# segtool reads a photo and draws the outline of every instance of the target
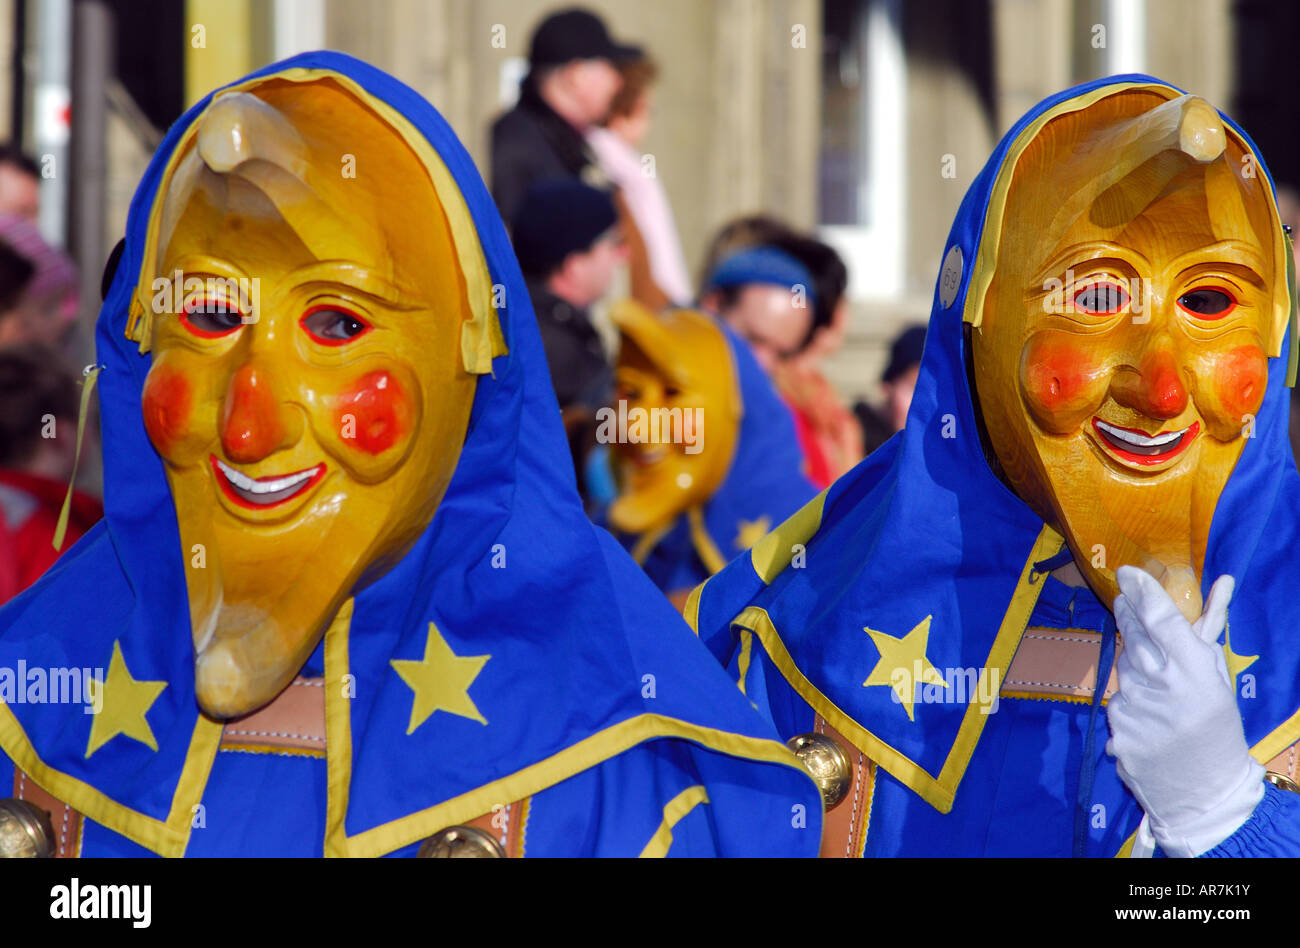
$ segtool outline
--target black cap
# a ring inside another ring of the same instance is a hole
[[[559,178],[534,184],[525,195],[514,217],[512,228],[512,243],[522,271],[527,276],[547,276],[560,266],[570,254],[586,251],[617,222],[617,212],[609,194],[585,184],[575,178]]]
[[[921,362],[926,335],[926,326],[916,325],[904,329],[892,342],[889,362],[882,376],[882,382],[891,383],[913,366],[917,365]]]
[[[617,63],[642,57],[644,52],[639,46],[615,44],[603,21],[592,12],[581,8],[570,8],[550,15],[538,25],[532,36],[529,60],[531,69],[563,65],[574,60],[602,58]]]

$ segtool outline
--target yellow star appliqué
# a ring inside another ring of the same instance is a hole
[[[167,681],[137,681],[130,675],[121,650],[120,639],[114,642],[109,668],[103,682],[96,680],[94,687],[102,693],[95,696],[102,700],[99,713],[93,715],[90,734],[85,755],[88,759],[105,744],[119,734],[135,739],[157,753],[158,745],[146,717],[147,712],[167,685]]]
[[[491,656],[487,655],[463,657],[456,656],[442,637],[434,623],[430,622],[424,657],[420,660],[391,660],[392,667],[415,694],[407,734],[411,734],[438,709],[475,720],[484,725],[488,723],[469,696],[467,691]]]
[[[1227,669],[1232,679],[1234,693],[1237,693],[1237,681],[1239,674],[1251,666],[1259,659],[1260,655],[1239,655],[1232,651],[1230,644],[1229,630],[1225,627],[1225,640],[1223,648]]]
[[[917,681],[948,687],[946,681],[926,655],[930,627],[932,616],[927,616],[903,637],[899,638],[865,627],[864,628],[881,654],[880,660],[863,683],[864,687],[878,685],[891,686],[910,719],[914,721],[915,685]]]
[[[753,521],[740,520],[738,526],[738,534],[734,542],[737,549],[744,551],[750,549],[770,531],[771,525],[771,518],[765,515]]]

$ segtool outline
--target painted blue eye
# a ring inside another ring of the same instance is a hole
[[[369,330],[371,326],[355,314],[334,306],[321,306],[309,310],[299,321],[305,331],[317,341],[327,345],[340,345],[348,342]]]
[[[1098,282],[1090,285],[1077,292],[1073,299],[1074,309],[1094,315],[1112,315],[1122,310],[1129,303],[1129,293],[1119,284],[1108,282]]]

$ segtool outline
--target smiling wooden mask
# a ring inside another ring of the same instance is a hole
[[[195,651],[196,692],[203,710],[220,719],[245,714],[270,701],[300,671],[343,601],[400,559],[429,524],[451,478],[464,440],[476,379],[465,355],[463,329],[474,321],[437,177],[440,159],[402,118],[340,77],[308,81],[262,80],[216,97],[176,149],[153,211],[132,334],[153,357],[143,394],[144,427],[163,461],[178,517]]]
[[[708,315],[693,310],[675,310],[659,315],[631,300],[622,302],[610,312],[622,335],[616,374],[619,399],[631,422],[644,430],[637,437],[617,438],[614,446],[618,459],[622,493],[609,507],[609,520],[616,529],[633,534],[669,526],[684,511],[707,503],[724,481],[736,452],[742,408],[736,374],[726,336]]]
[[[995,264],[985,285],[973,282],[966,313],[972,328],[974,378],[988,439],[1011,487],[1045,520],[1063,533],[1088,584],[1106,604],[1118,594],[1114,571],[1123,564],[1140,566],[1159,578],[1188,617],[1201,613],[1200,577],[1215,505],[1249,437],[1267,385],[1268,357],[1278,355],[1289,310],[1282,229],[1268,182],[1249,151],[1206,101],[1165,88],[1140,85],[1070,104],[1030,130],[1017,159],[1008,163],[989,218],[980,262]]]

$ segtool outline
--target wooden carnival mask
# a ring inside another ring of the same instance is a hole
[[[142,397],[145,429],[164,463],[179,522],[196,659],[196,694],[203,710],[220,719],[245,714],[270,701],[301,669],[343,601],[398,561],[429,524],[454,472],[466,431],[476,380],[462,360],[462,328],[472,317],[447,215],[434,182],[436,155],[402,117],[340,78],[309,81],[263,80],[217,96],[178,147],[151,217],[150,242],[137,296],[150,311],[134,336],[154,354]]]
[[[1062,531],[1085,578],[1104,603],[1118,595],[1114,571],[1123,564],[1139,566],[1158,576],[1189,619],[1201,614],[1200,578],[1213,512],[1265,396],[1269,356],[1279,355],[1289,306],[1282,230],[1268,183],[1247,149],[1206,101],[1159,86],[1129,86],[1050,116],[1002,173],[1010,176],[1000,221],[991,208],[986,233],[997,263],[981,299],[968,300],[976,389],[989,440],[1012,488],[1047,522]]]
[[[622,336],[616,375],[619,404],[607,412],[608,433],[617,453],[622,493],[609,509],[609,522],[621,532],[638,533],[668,526],[684,511],[707,502],[723,483],[736,451],[741,407],[738,383],[728,342],[722,330],[706,314],[680,309],[659,316],[634,301],[625,301],[610,313]]]

